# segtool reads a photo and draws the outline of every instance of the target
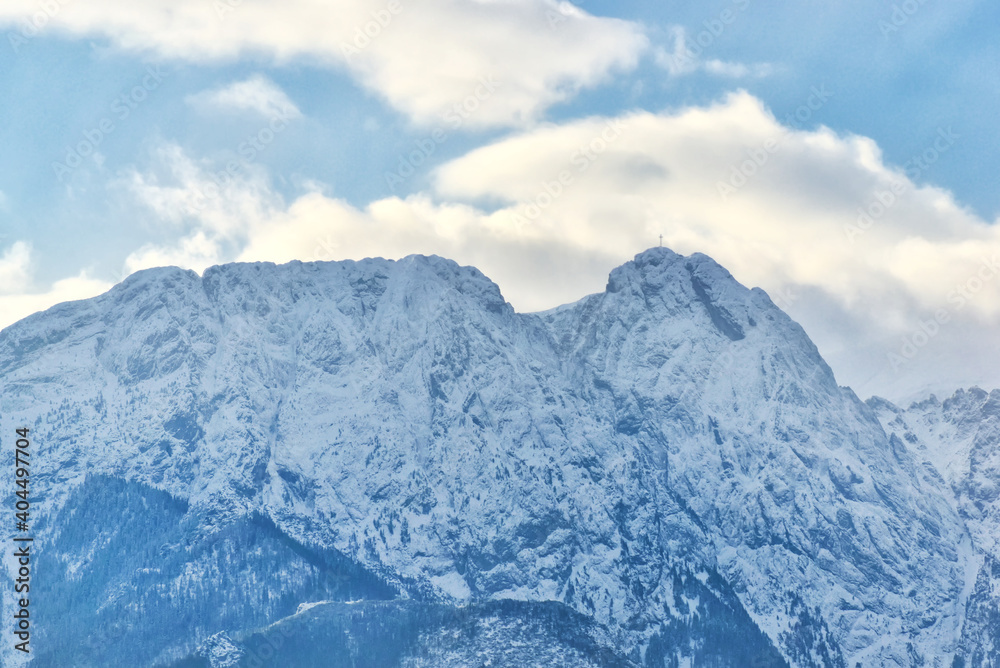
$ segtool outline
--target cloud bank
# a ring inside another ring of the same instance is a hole
[[[342,69],[416,123],[431,124],[468,98],[486,77],[499,82],[503,93],[483,112],[470,122],[482,127],[515,126],[536,121],[546,108],[606,79],[615,70],[633,68],[649,44],[642,28],[634,22],[593,16],[570,3],[553,0],[401,0],[344,0],[334,3],[291,0],[278,4],[264,0],[103,0],[99,2],[55,1],[43,12],[35,0],[7,0],[0,4],[0,23],[16,30],[7,39],[23,40],[41,30],[81,37],[108,39],[119,48],[162,58],[198,62],[215,62],[260,55],[278,62],[300,59]]]

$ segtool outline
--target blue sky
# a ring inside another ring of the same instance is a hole
[[[731,0],[691,3],[430,0],[411,6],[404,0],[349,0],[328,4],[263,0],[17,1],[0,9],[0,326],[62,300],[96,295],[136,269],[168,263],[195,269],[234,260],[327,259],[434,252],[484,269],[520,311],[547,308],[602,288],[608,270],[663,237],[675,250],[713,255],[745,283],[763,287],[804,325],[846,385],[899,398],[968,384],[1000,382],[1000,366],[983,362],[999,329],[1000,281],[986,275],[998,244],[1000,99],[997,4],[979,1],[828,4]],[[948,321],[930,335],[927,324],[944,310]],[[983,283],[966,297],[955,292],[970,281]]]

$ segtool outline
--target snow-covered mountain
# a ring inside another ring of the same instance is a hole
[[[985,545],[950,483],[910,440],[879,423],[891,404],[867,405],[837,382],[806,334],[758,289],[748,290],[709,258],[654,247],[612,272],[605,292],[541,314],[516,314],[485,275],[442,258],[413,256],[397,261],[223,265],[199,275],[173,268],[142,271],[102,296],[32,316],[0,332],[0,434],[30,425],[39,449],[34,492],[37,496],[38,602],[37,665],[149,665],[317,665],[315,657],[340,657],[343,665],[523,665],[537,655],[538,665],[929,666],[975,661],[970,627],[986,639],[998,635],[975,544]],[[980,663],[1000,661],[990,648]]]
[[[888,433],[905,440],[919,457],[940,474],[953,493],[953,503],[968,526],[982,560],[973,592],[968,604],[970,620],[963,633],[963,646],[973,665],[998,665],[1000,653],[1000,391],[987,392],[978,388],[959,391],[943,402],[934,397],[902,409],[876,397],[868,402],[876,410]]]

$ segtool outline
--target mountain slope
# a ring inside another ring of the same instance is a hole
[[[972,559],[967,534],[943,481],[882,429],[873,411],[837,383],[807,336],[759,290],[747,290],[710,259],[652,248],[612,273],[605,292],[543,314],[516,314],[482,273],[439,258],[219,266],[198,275],[173,268],[141,272],[97,299],[57,306],[0,332],[1,428],[31,425],[44,452],[37,482],[40,515],[53,518],[72,512],[74,496],[93,471],[165,492],[183,506],[190,550],[208,549],[238,526],[262,520],[275,528],[270,551],[245,583],[285,602],[255,610],[273,623],[310,601],[273,555],[291,543],[363,572],[371,596],[455,606],[471,601],[558,602],[606,631],[607,649],[628,662],[666,666],[704,650],[723,609],[733,637],[752,639],[762,630],[793,665],[915,665],[957,652]],[[220,630],[241,638],[263,622],[248,612],[221,630],[198,621],[200,633],[163,645],[156,656],[180,660]],[[209,585],[223,575],[207,569],[161,573],[162,604],[169,608],[180,587]],[[38,536],[74,564],[90,550],[86,535],[62,545],[55,521]],[[720,648],[714,661],[745,666],[745,660]],[[348,600],[336,580],[320,600]],[[763,665],[780,665],[765,641],[760,646]],[[57,577],[74,581],[69,567]]]
[[[1000,540],[1000,391],[987,392],[978,388],[958,391],[943,402],[934,397],[903,409],[876,397],[868,402],[876,411],[887,432],[905,441],[927,468],[933,470],[941,476],[953,493],[952,502],[967,524],[977,551],[979,568],[969,599],[962,645],[973,666],[999,666],[1000,662]]]

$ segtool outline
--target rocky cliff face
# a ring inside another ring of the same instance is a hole
[[[963,653],[970,658],[968,665],[1000,666],[1000,520],[1000,391],[987,392],[978,388],[959,391],[943,402],[934,397],[903,409],[877,398],[869,401],[890,435],[905,441],[925,467],[938,473],[952,492],[951,501],[969,528],[976,550],[977,576],[970,595],[963,636]]]
[[[36,476],[39,551],[50,561],[37,600],[62,600],[59,616],[39,620],[38,646],[55,662],[72,650],[74,632],[97,627],[108,636],[76,665],[150,664],[249,665],[267,625],[279,620],[297,641],[273,651],[277,658],[313,645],[364,663],[366,641],[392,645],[391,665],[451,665],[427,654],[445,638],[476,637],[451,647],[457,662],[492,656],[513,641],[540,651],[560,641],[582,656],[575,665],[851,665],[940,665],[969,648],[959,640],[979,564],[950,486],[904,438],[882,428],[874,408],[840,387],[806,335],[759,290],[747,290],[708,257],[652,249],[612,272],[605,292],[543,314],[517,314],[480,272],[433,256],[358,262],[224,265],[198,275],[171,268],[140,272],[101,297],[40,313],[0,332],[0,427],[31,426],[40,451]],[[346,601],[365,600],[379,622],[360,630]],[[297,615],[301,603],[330,602]],[[474,629],[497,627],[493,640]]]

